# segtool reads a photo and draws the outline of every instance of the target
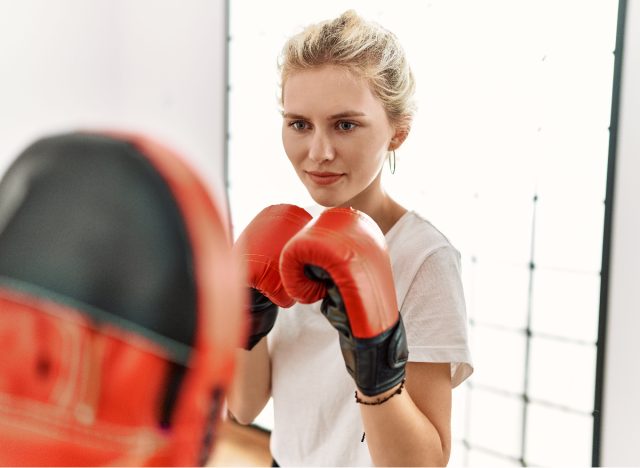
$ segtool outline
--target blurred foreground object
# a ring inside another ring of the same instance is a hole
[[[76,133],[43,138],[26,149],[10,167],[0,184],[0,381],[0,465],[194,465],[207,463],[233,368],[235,350],[245,338],[244,291],[232,252],[228,224],[196,175],[172,151],[144,137],[120,133]]]
[[[270,432],[254,425],[242,425],[236,422],[232,418],[228,418],[220,424],[214,452],[210,458],[207,466],[228,467],[232,466],[253,467],[272,467],[272,458],[269,445],[270,441]]]

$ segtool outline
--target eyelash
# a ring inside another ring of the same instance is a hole
[[[305,124],[307,123],[302,120],[293,120],[295,121],[291,121],[288,125],[290,127],[294,130],[297,131],[301,131],[304,129],[298,128],[295,126],[298,124],[302,124],[307,125]]]
[[[340,131],[344,133],[348,133],[356,129],[359,125],[353,122],[341,120],[337,122],[336,126]],[[303,120],[294,120],[287,125],[293,129],[293,130],[298,131],[302,131],[308,128],[308,123]],[[338,128],[343,124],[348,124],[352,127],[348,129],[342,129]],[[299,124],[304,124],[306,128],[297,128],[296,125]]]
[[[347,130],[344,130],[340,129],[344,132],[350,132],[354,130],[358,127],[358,124],[348,121],[339,121],[337,125],[338,125],[339,128],[341,124],[348,124],[352,127],[351,128]]]

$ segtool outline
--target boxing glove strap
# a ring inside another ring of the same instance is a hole
[[[328,274],[318,267],[310,266],[307,273],[324,282],[327,289],[327,293],[321,304],[321,312],[338,331],[341,350],[347,370],[355,381],[357,386],[364,395],[375,396],[392,388],[401,382],[405,376],[405,367],[408,357],[408,349],[402,317],[398,313],[398,320],[395,325],[376,336],[369,338],[357,338],[352,334],[348,316],[341,296],[337,287],[330,278]]]
[[[340,335],[340,345],[347,369],[354,379],[359,390],[366,396],[374,396],[382,393],[401,383],[405,376],[405,366],[408,356],[408,352],[402,319],[399,317],[398,321],[394,327],[373,338],[363,339]]]
[[[251,296],[250,318],[251,322],[250,327],[250,334],[248,342],[244,349],[250,350],[265,336],[270,332],[274,325],[277,317],[278,306],[271,301],[259,291],[254,288],[250,288]]]

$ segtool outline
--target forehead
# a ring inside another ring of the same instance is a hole
[[[287,78],[283,90],[283,103],[285,111],[306,114],[311,112],[330,113],[340,112],[346,108],[371,113],[383,110],[381,102],[374,96],[366,79],[355,74],[346,68],[332,65],[325,66],[294,72]]]

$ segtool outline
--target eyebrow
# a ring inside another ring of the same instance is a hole
[[[341,118],[356,117],[363,117],[367,115],[363,112],[353,111],[346,111],[340,113],[329,116],[326,120],[332,120]],[[308,118],[302,115],[293,113],[283,113],[283,118],[300,119],[309,120]]]

